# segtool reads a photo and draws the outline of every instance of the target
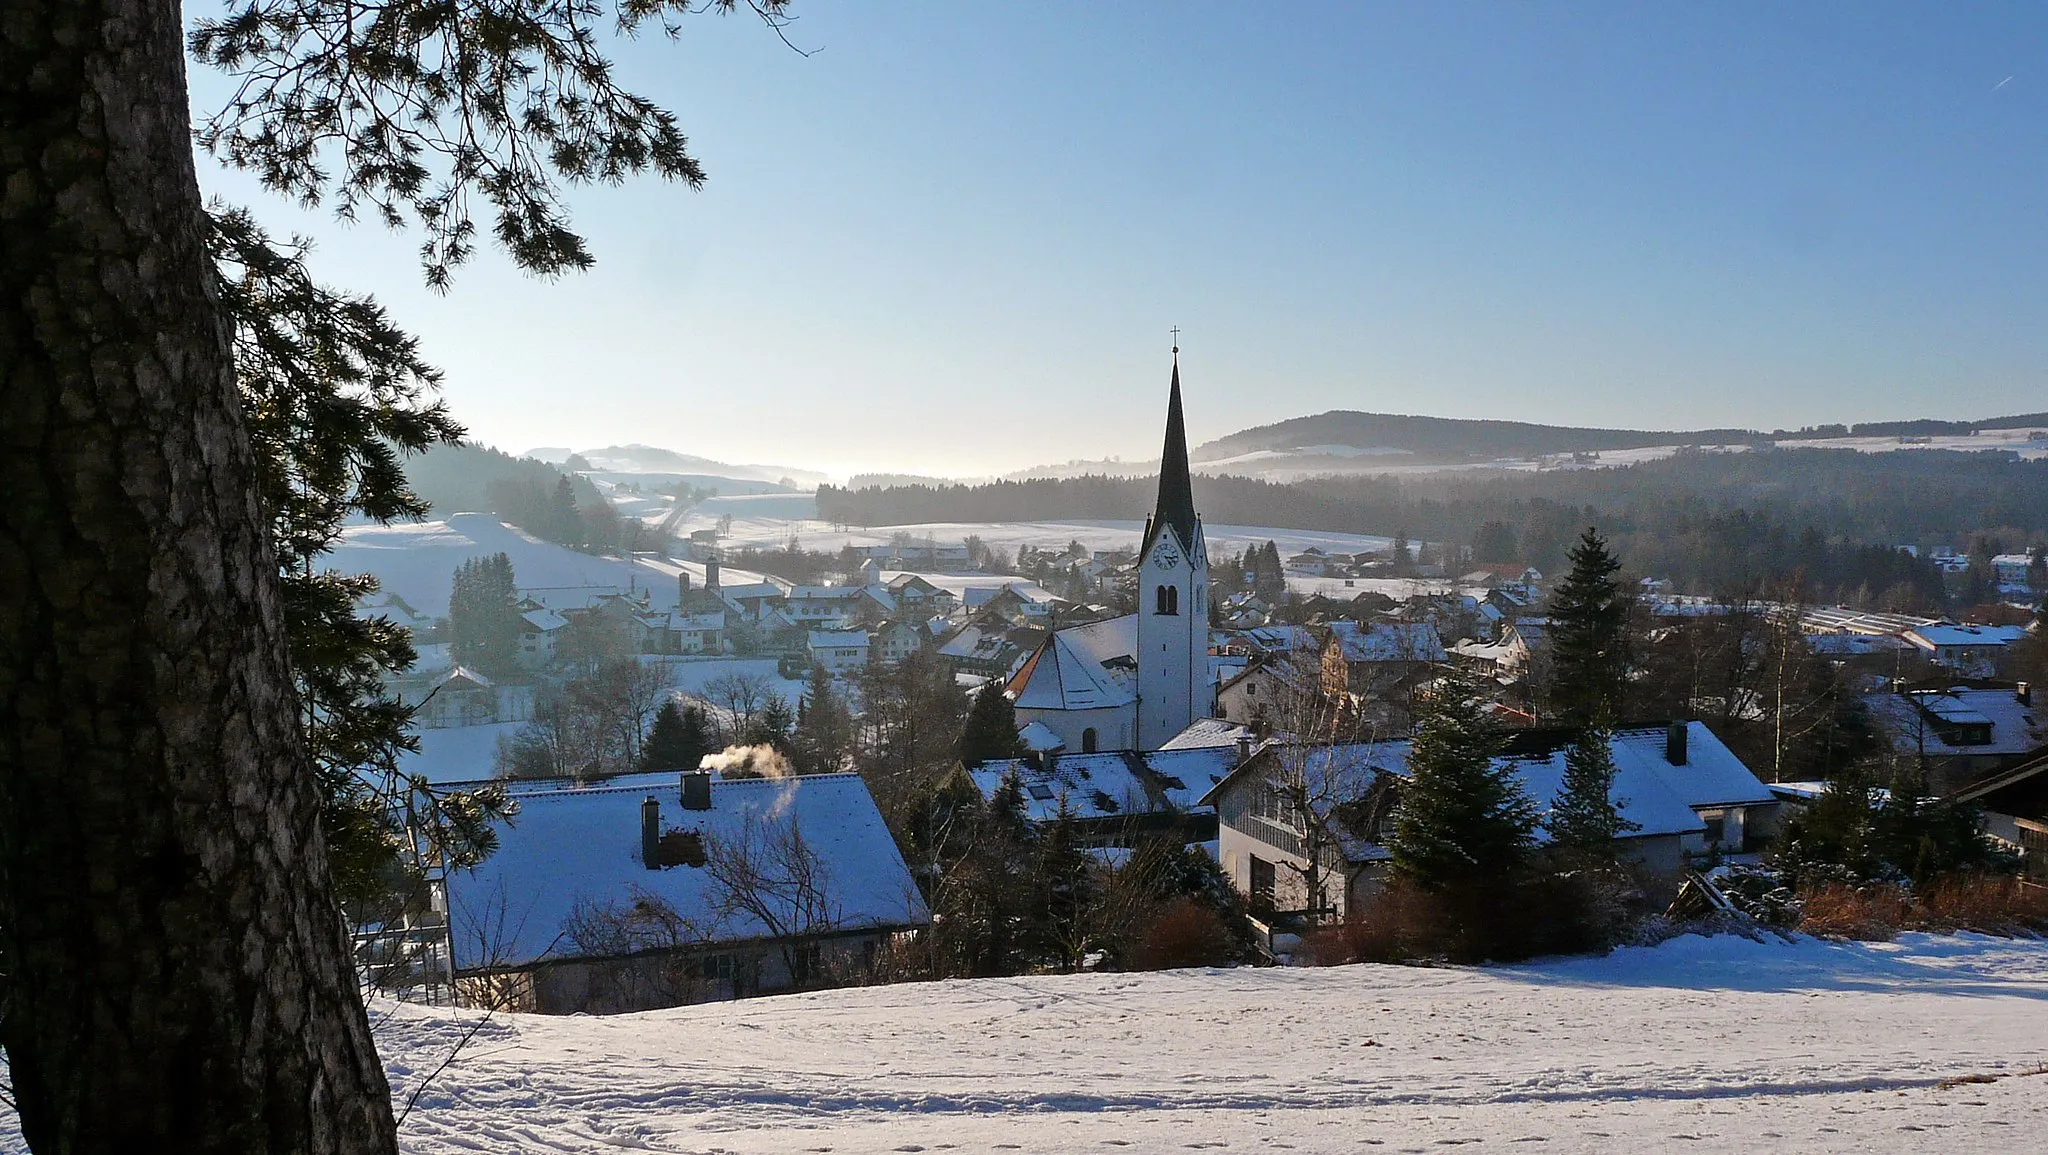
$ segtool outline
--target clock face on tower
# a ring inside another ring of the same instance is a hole
[[[1169,543],[1161,547],[1154,555],[1161,568],[1171,569],[1175,568],[1180,560],[1177,553]]]

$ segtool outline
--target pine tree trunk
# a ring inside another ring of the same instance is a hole
[[[346,937],[329,893],[314,785],[304,765],[270,549],[206,257],[187,110],[180,6],[172,0],[5,0],[0,5],[0,983],[0,1030],[25,1137],[38,1152],[393,1152],[390,1100],[348,961]]]

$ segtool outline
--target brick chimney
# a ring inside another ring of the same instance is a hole
[[[2020,681],[2016,683],[2015,696],[2018,703],[2022,705],[2031,705],[2031,684],[2027,681]]]
[[[677,585],[679,601],[687,600],[691,592],[691,576],[686,570],[679,570],[677,577]]]
[[[644,866],[650,870],[660,870],[660,812],[659,801],[650,794],[642,803],[642,857]]]
[[[1688,744],[1689,732],[1688,723],[1683,720],[1675,720],[1669,723],[1667,731],[1665,756],[1668,763],[1675,766],[1687,765],[1688,760]]]
[[[717,593],[721,591],[720,574],[720,561],[714,557],[705,562],[706,575],[705,586],[706,590],[713,593]]]
[[[705,770],[685,771],[681,776],[681,800],[684,810],[706,811],[712,809],[711,790],[711,772]]]

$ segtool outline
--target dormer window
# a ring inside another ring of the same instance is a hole
[[[1178,615],[1178,588],[1163,585],[1156,588],[1155,609],[1155,615]]]

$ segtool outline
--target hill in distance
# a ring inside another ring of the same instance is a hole
[[[588,462],[593,469],[604,472],[665,474],[712,479],[721,478],[770,483],[793,489],[811,489],[829,480],[827,475],[818,471],[775,465],[729,463],[663,448],[636,444],[626,444],[581,450],[573,453]],[[557,464],[565,464],[572,453],[558,447],[530,450],[526,455]]]
[[[1511,421],[1463,419],[1341,411],[1334,411],[1247,429],[1200,445],[1190,452],[1195,463],[1216,463],[1271,455],[1347,459],[1393,458],[1405,463],[1461,463],[1524,459],[1579,452],[1600,452],[1676,446],[1722,446],[1848,438],[1970,435],[1980,430],[2020,428],[2048,424],[2048,414],[2026,414],[1972,421],[1918,420],[1822,426],[1769,432],[1735,428],[1660,431],[1569,427]]]

